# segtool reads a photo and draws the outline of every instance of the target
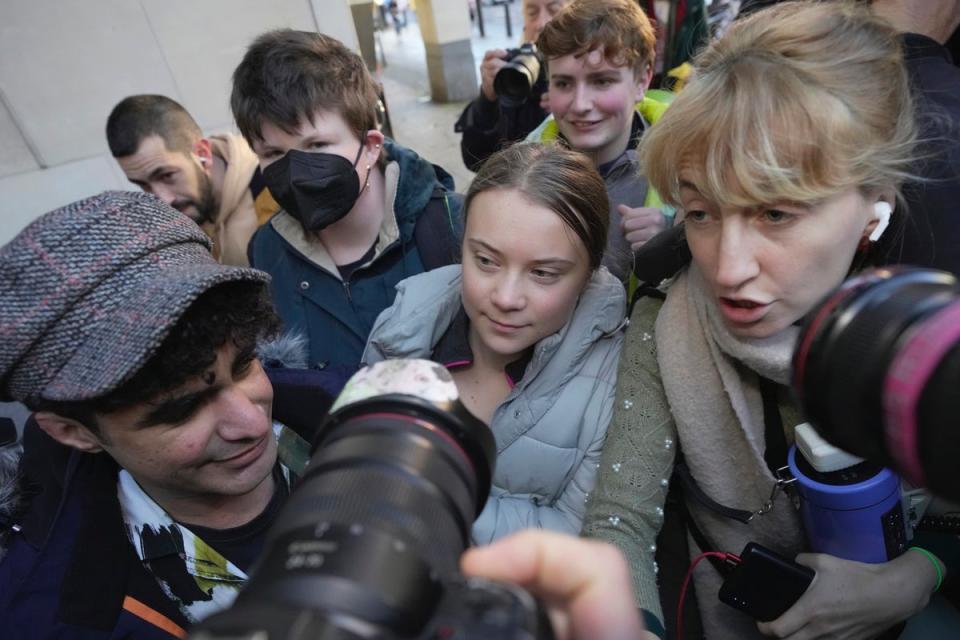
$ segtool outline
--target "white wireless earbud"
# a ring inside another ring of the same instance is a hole
[[[890,204],[884,201],[879,201],[874,206],[875,218],[878,222],[876,226],[869,236],[870,242],[877,242],[889,225],[890,219],[892,212],[892,208]]]

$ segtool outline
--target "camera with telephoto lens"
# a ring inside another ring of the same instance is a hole
[[[497,73],[494,79],[494,89],[499,99],[504,106],[515,107],[525,102],[536,89],[543,91],[546,87],[546,80],[542,58],[535,44],[531,43],[525,43],[521,47],[508,49],[505,58],[507,62]]]
[[[898,471],[912,484],[949,499],[960,499],[960,483],[955,472],[960,452],[960,286],[952,274],[928,269],[892,267],[870,270],[847,281],[809,315],[797,343],[793,363],[793,388],[810,422],[823,437],[841,449]]]
[[[549,639],[554,637],[544,611],[528,592],[511,585],[463,577],[458,571],[459,557],[469,544],[472,522],[484,506],[489,491],[496,450],[492,432],[461,405],[454,382],[444,367],[424,360],[390,360],[363,369],[350,379],[320,430],[307,469],[268,534],[264,552],[232,607],[201,622],[190,631],[193,639],[307,640],[393,638],[504,638],[520,640]]]

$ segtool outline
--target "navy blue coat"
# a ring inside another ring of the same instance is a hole
[[[31,494],[29,511],[20,520],[22,531],[13,535],[0,567],[0,635],[6,639],[58,638],[84,640],[130,639],[169,640],[182,636],[188,622],[141,563],[127,537],[117,496],[117,465],[105,454],[86,454],[64,447],[29,423],[24,434],[24,457],[21,467],[27,475],[25,482]]]
[[[379,313],[391,305],[395,296],[395,285],[401,280],[426,270],[413,234],[415,227],[437,192],[452,192],[454,180],[441,168],[433,165],[410,150],[387,139],[385,143],[386,159],[399,163],[399,179],[394,206],[399,238],[374,258],[371,263],[356,270],[345,282],[304,255],[280,234],[272,222],[262,226],[253,237],[250,249],[251,265],[272,275],[271,290],[275,306],[286,330],[304,334],[309,340],[309,367],[323,368],[329,365],[358,366],[370,331]],[[455,234],[446,233],[454,243],[454,236],[462,227],[460,197],[439,198],[439,206],[447,206],[448,219],[438,220],[437,224],[450,224]]]

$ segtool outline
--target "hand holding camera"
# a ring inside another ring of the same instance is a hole
[[[503,49],[495,49],[486,51],[480,66],[481,84],[481,94],[488,100],[493,101],[497,100],[497,94],[494,85],[495,78],[500,69],[507,63],[507,51]]]
[[[644,630],[632,597],[632,589],[629,572],[623,556],[611,545],[540,530],[528,530],[513,535],[488,546],[468,550],[461,559],[461,568],[465,574],[518,584],[540,597],[548,607],[555,634],[560,639],[622,640],[653,639],[655,635]]]
[[[486,51],[480,66],[481,84],[481,93],[487,100],[494,101],[499,99],[507,101],[508,106],[521,103],[528,97],[538,82],[545,88],[546,79],[542,69],[542,61],[535,45],[527,43],[518,48],[506,49],[494,49]]]

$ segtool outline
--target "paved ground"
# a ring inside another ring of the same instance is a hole
[[[408,14],[408,24],[398,36],[392,28],[384,29],[376,34],[378,45],[378,60],[385,61],[380,74],[384,88],[395,137],[401,144],[412,148],[430,161],[442,166],[455,177],[458,192],[465,191],[473,175],[462,163],[459,148],[459,135],[452,129],[466,102],[436,103],[431,100],[425,58],[425,50],[414,12]],[[476,67],[487,49],[517,47],[520,40],[521,0],[513,0],[508,6],[514,35],[508,39],[506,33],[504,6],[483,6],[485,37],[480,37],[477,23],[473,24],[472,48]]]

